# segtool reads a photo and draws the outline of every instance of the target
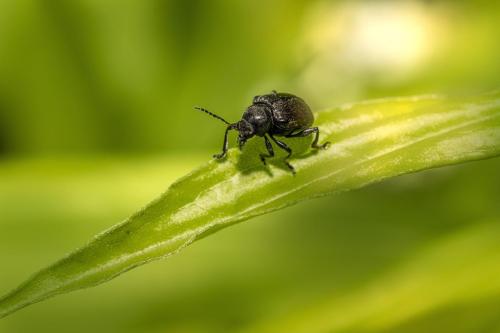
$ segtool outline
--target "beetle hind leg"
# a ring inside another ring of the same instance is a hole
[[[318,127],[311,127],[313,128],[309,128],[297,133],[287,135],[286,137],[305,137],[315,133],[315,137],[311,145],[312,148],[317,149],[327,149],[330,145],[332,143],[328,142],[328,141],[320,145],[318,145],[319,135],[319,131]]]

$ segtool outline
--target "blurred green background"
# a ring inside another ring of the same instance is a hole
[[[462,96],[500,88],[500,4],[493,1],[361,1],[257,0],[249,1],[201,0],[76,0],[2,1],[0,7],[0,294],[4,294],[33,272],[89,240],[93,235],[122,220],[162,192],[170,183],[206,160],[220,148],[224,126],[191,108],[200,104],[232,121],[238,119],[254,95],[276,90],[292,92],[304,98],[316,110],[343,103],[379,97],[436,93]],[[364,189],[314,201],[228,228],[195,244],[166,261],[152,263],[99,287],[58,297],[25,309],[0,321],[0,332],[290,332],[290,328],[305,327],[304,332],[500,332],[500,168],[500,160],[495,159],[406,176]]]

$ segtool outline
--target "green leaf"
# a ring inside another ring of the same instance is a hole
[[[263,167],[257,153],[263,150],[263,143],[257,139],[251,140],[242,153],[235,149],[230,150],[227,160],[221,162],[212,160],[173,184],[162,196],[124,222],[97,236],[85,246],[60,261],[36,274],[18,288],[0,300],[0,318],[28,305],[58,294],[99,284],[139,265],[174,254],[194,241],[231,224],[288,206],[306,199],[361,187],[394,176],[440,166],[493,157],[500,154],[500,93],[494,93],[461,100],[432,96],[384,99],[353,104],[318,113],[315,120],[321,131],[321,139],[331,141],[332,145],[328,150],[316,152],[309,151],[310,138],[287,140],[297,154],[290,161],[297,170],[296,177],[292,175],[278,156],[269,167]]]

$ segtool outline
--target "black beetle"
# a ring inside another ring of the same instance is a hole
[[[317,127],[311,127],[314,121],[314,117],[309,107],[304,100],[294,95],[286,93],[278,93],[274,91],[270,94],[255,96],[253,102],[244,113],[241,120],[232,124],[228,122],[221,117],[201,107],[194,107],[222,121],[228,125],[224,137],[222,153],[212,156],[217,159],[225,158],[228,148],[228,133],[231,129],[239,131],[238,140],[240,150],[247,140],[255,135],[259,136],[264,138],[268,154],[260,154],[261,161],[266,165],[266,158],[270,158],[274,156],[274,151],[268,137],[289,154],[284,159],[285,163],[294,174],[296,169],[286,160],[292,155],[292,149],[283,142],[275,138],[275,136],[292,137],[304,137],[315,133],[315,137],[311,145],[312,148],[319,149],[324,149],[328,147],[330,143],[326,142],[318,146],[319,130]]]

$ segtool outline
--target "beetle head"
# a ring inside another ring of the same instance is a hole
[[[238,141],[240,149],[243,147],[247,140],[255,135],[254,127],[253,127],[251,123],[244,119],[241,119],[237,124],[236,130],[237,129],[239,133],[238,137]]]
[[[255,126],[249,121],[243,118],[238,122],[234,123],[230,123],[221,117],[201,107],[195,107],[195,109],[199,110],[206,113],[215,118],[223,122],[228,125],[227,130],[232,130],[237,130],[239,133],[238,137],[238,141],[240,149],[241,149],[249,138],[253,137],[256,133]],[[251,119],[255,121],[257,119],[253,113],[248,114],[253,115]],[[226,130],[226,136],[227,132]]]

